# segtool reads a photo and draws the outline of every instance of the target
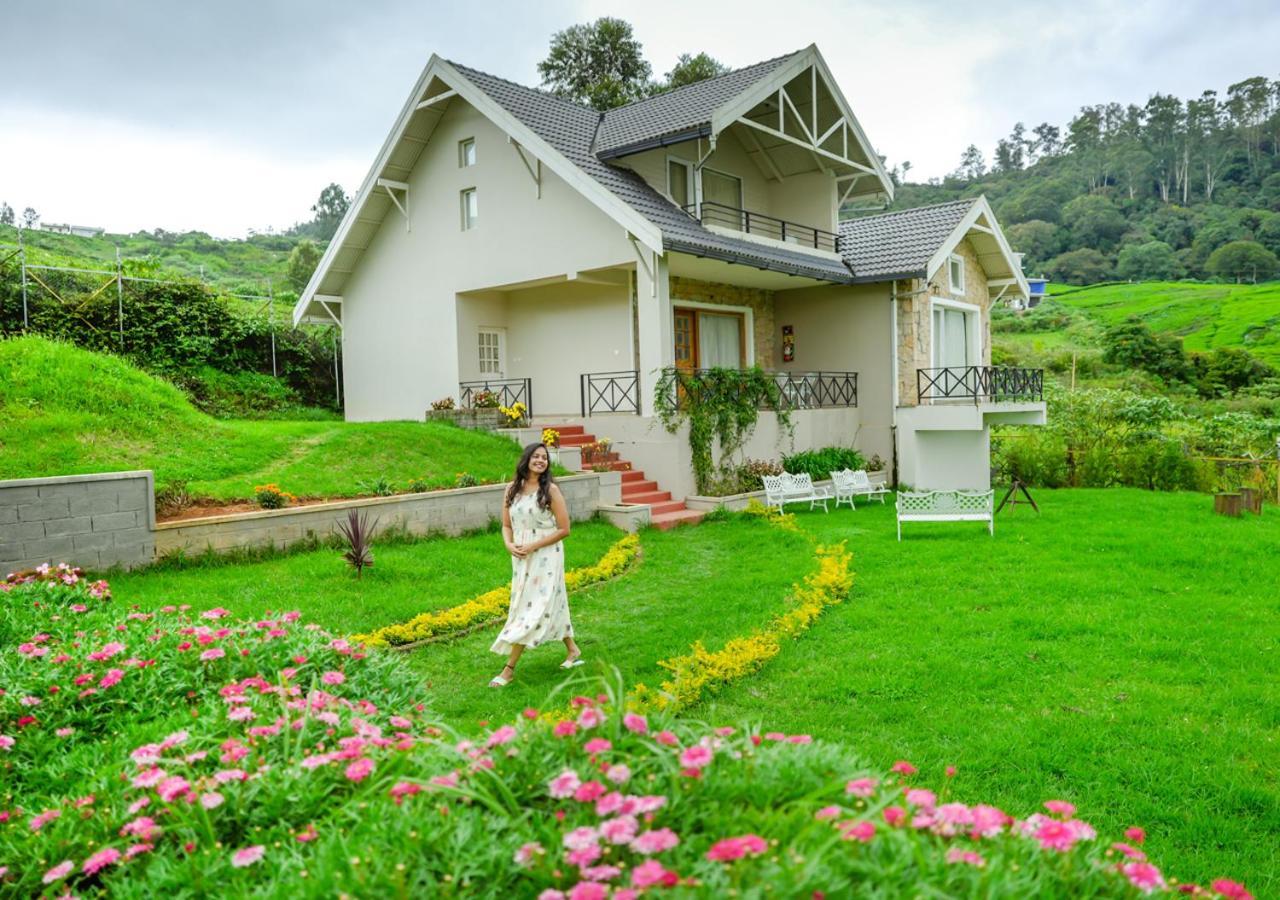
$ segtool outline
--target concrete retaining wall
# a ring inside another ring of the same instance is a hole
[[[286,546],[312,537],[325,538],[335,533],[335,525],[352,509],[361,510],[377,523],[375,533],[395,527],[417,534],[433,532],[456,534],[485,526],[500,516],[505,485],[491,485],[399,496],[333,502],[279,510],[261,511],[160,524],[155,524],[153,474],[145,471],[9,481],[0,481],[0,574],[45,563],[66,562],[89,569],[105,569],[117,564],[129,568],[148,564],[167,554]],[[593,473],[558,478],[573,520],[589,519],[601,504],[600,476]],[[617,484],[606,485],[607,501],[616,502]]]
[[[66,562],[89,569],[103,569],[118,564],[128,567],[151,562],[156,549],[153,475],[150,471],[109,473],[0,481],[0,575],[45,563]]]

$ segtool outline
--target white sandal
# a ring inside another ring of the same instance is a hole
[[[581,657],[581,651],[577,655],[562,662],[559,666],[559,668],[566,670],[585,664]]]
[[[509,685],[513,681],[515,668],[507,663],[502,670],[503,674],[509,669],[512,673],[511,677],[506,677],[502,674],[491,679],[488,686],[491,688],[503,688]]]

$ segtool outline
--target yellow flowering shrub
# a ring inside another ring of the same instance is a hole
[[[799,530],[795,515],[791,513],[786,513],[781,509],[768,506],[753,498],[742,511],[744,515],[762,519],[785,530],[794,532]]]
[[[640,684],[633,692],[630,705],[639,710],[678,710],[696,703],[705,692],[755,672],[780,651],[783,640],[796,637],[811,627],[827,606],[842,602],[849,595],[853,582],[850,554],[842,543],[830,546],[819,546],[816,550],[818,568],[793,587],[788,611],[772,617],[764,627],[747,636],[730,639],[720,650],[710,651],[700,642],[694,643],[689,654],[660,661],[659,665],[672,674],[657,691]]]
[[[352,635],[351,639],[371,647],[400,646],[465,629],[499,619],[506,614],[510,599],[510,586],[506,585],[486,592],[454,607],[423,613],[404,623],[387,626],[365,634]],[[627,570],[639,555],[639,537],[634,534],[628,534],[611,546],[596,564],[568,571],[565,577],[567,591],[572,591],[618,576]]]

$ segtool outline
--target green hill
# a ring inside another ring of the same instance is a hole
[[[159,485],[182,479],[193,496],[226,499],[251,497],[254,485],[271,482],[300,497],[345,497],[371,493],[367,484],[383,477],[402,490],[415,478],[432,487],[453,486],[458,472],[467,471],[483,483],[505,480],[513,470],[519,449],[504,437],[462,430],[447,424],[415,422],[369,423],[217,420],[195,409],[180,390],[118,358],[34,336],[0,340],[0,479],[152,468]]]
[[[1242,348],[1280,369],[1280,281],[1256,285],[1179,282],[1150,282],[1145,283],[1100,285],[1076,290],[1051,290],[1053,299],[1070,308],[1081,310],[1104,325],[1111,325],[1133,316],[1140,318],[1155,332],[1174,334],[1183,338],[1187,350],[1204,351],[1225,347]]]

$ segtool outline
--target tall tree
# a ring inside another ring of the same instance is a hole
[[[315,216],[314,221],[316,234],[319,239],[326,241],[332,238],[350,205],[350,199],[345,193],[342,187],[336,183],[332,183],[323,189],[316,203],[311,209]]]
[[[976,145],[970,144],[962,155],[959,167],[954,174],[957,178],[966,181],[972,181],[982,177],[986,170],[986,165],[983,155]]]
[[[6,202],[0,202],[0,224],[13,226],[15,220],[15,214],[13,208]]]
[[[1157,93],[1150,98],[1145,108],[1147,126],[1145,130],[1147,149],[1152,154],[1154,170],[1161,199],[1169,203],[1177,186],[1183,134],[1185,130],[1185,117],[1182,102],[1176,97]]]
[[[23,210],[22,219],[25,228],[33,228],[40,218],[36,210],[32,207],[28,207]]]
[[[1251,168],[1256,168],[1261,154],[1261,143],[1262,127],[1272,109],[1273,97],[1270,83],[1264,77],[1256,76],[1228,86],[1226,108],[1235,125],[1245,140],[1246,153]]]
[[[664,83],[657,87],[658,92],[681,87],[724,74],[729,71],[729,67],[703,52],[693,55],[686,53],[680,55],[673,69],[666,73]]]
[[[1056,156],[1061,148],[1061,132],[1059,128],[1046,122],[1035,127],[1032,131],[1034,138],[1032,145],[1033,153],[1039,158]]]
[[[291,252],[287,264],[287,277],[292,287],[300,293],[304,290],[321,258],[320,250],[313,241],[305,239],[297,244]]]
[[[1206,201],[1212,202],[1219,175],[1229,158],[1227,134],[1225,125],[1224,114],[1215,91],[1208,90],[1203,92],[1199,100],[1189,100],[1187,104],[1187,124],[1188,140],[1198,164],[1203,178],[1203,188]]]
[[[642,55],[642,44],[634,37],[632,26],[621,19],[602,17],[591,23],[575,25],[553,35],[548,55],[537,67],[543,84],[559,96],[574,102],[583,103],[602,111],[626,104],[646,95],[652,68]]]

